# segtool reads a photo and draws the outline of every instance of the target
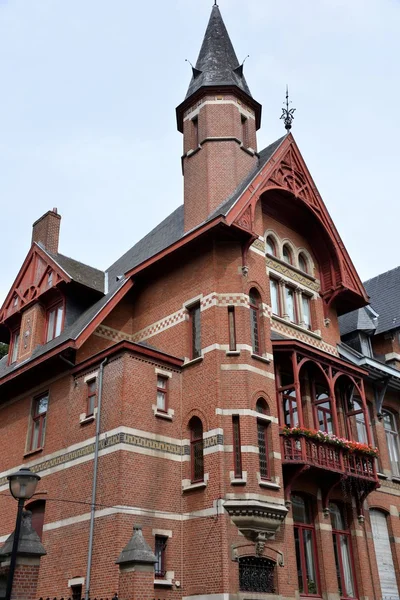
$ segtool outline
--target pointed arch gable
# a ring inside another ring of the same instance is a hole
[[[321,264],[321,294],[325,306],[329,306],[336,300],[339,313],[366,305],[368,301],[368,297],[360,279],[302,157],[292,135],[290,133],[279,146],[267,163],[262,168],[232,207],[226,218],[229,225],[236,224],[242,228],[246,226],[250,231],[253,219],[245,219],[244,215],[253,215],[255,211],[255,206],[262,196],[269,192],[284,192],[287,198],[298,205],[311,216],[312,220],[318,228],[326,246],[326,251]]]
[[[45,291],[54,287],[62,281],[68,283],[72,280],[69,275],[38,245],[34,243],[31,248],[4,302],[0,310],[0,324],[35,300]]]

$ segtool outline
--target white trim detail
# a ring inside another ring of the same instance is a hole
[[[82,585],[82,587],[85,583],[85,578],[83,577],[74,577],[76,578],[69,579],[68,582],[68,587],[71,587],[77,585]]]
[[[278,424],[278,418],[258,412],[254,410],[250,409],[241,409],[237,408],[229,409],[216,408],[216,415],[229,416],[235,415],[242,416],[250,416],[262,420]]]
[[[173,534],[172,530],[158,529],[152,529],[152,535],[155,536],[157,535],[166,537],[170,538],[174,535]]]
[[[155,373],[164,377],[171,378],[172,378],[172,372],[163,370],[156,367],[155,368]]]
[[[222,371],[248,371],[253,372],[262,376],[275,380],[275,376],[274,374],[255,367],[251,365],[243,364],[221,364],[220,367]]]
[[[86,375],[83,380],[85,382],[83,383],[88,383],[89,381],[96,380],[98,376],[99,370],[95,371]]]

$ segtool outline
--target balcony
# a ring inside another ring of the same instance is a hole
[[[340,482],[349,493],[354,494],[361,511],[362,503],[369,493],[379,486],[376,471],[376,460],[377,452],[375,448],[316,431],[297,428],[290,429],[284,428],[281,433],[282,460],[286,496],[288,500],[294,481],[303,475],[313,479],[317,478],[322,491],[324,508],[327,508],[331,492]],[[352,482],[358,482],[354,486]]]

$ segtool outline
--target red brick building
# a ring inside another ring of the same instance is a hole
[[[103,273],[59,253],[60,216],[54,208],[33,225],[32,246],[0,311],[0,337],[11,346],[0,367],[0,543],[13,531],[16,505],[7,493],[7,475],[24,464],[41,475],[37,494],[28,506],[47,553],[40,563],[38,596],[111,596],[118,590],[121,600],[128,600],[129,568],[121,579],[116,561],[124,548],[129,555],[133,524],[139,523],[156,559],[149,598],[215,600],[311,596],[332,600],[398,598],[400,465],[397,434],[400,350],[396,330],[386,329],[378,335],[368,297],[291,133],[258,151],[256,133],[261,123],[261,105],[252,97],[217,6],[214,6],[185,100],[177,108],[178,129],[183,135],[184,203]],[[367,336],[371,350],[368,363],[360,345]],[[373,356],[387,353],[389,365]],[[345,336],[340,342],[339,316]]]

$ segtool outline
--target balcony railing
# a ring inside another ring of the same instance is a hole
[[[281,435],[283,462],[287,464],[305,464],[322,469],[338,472],[349,476],[358,477],[370,480],[376,480],[375,457],[362,452],[334,445],[326,442],[303,436],[299,436]]]

